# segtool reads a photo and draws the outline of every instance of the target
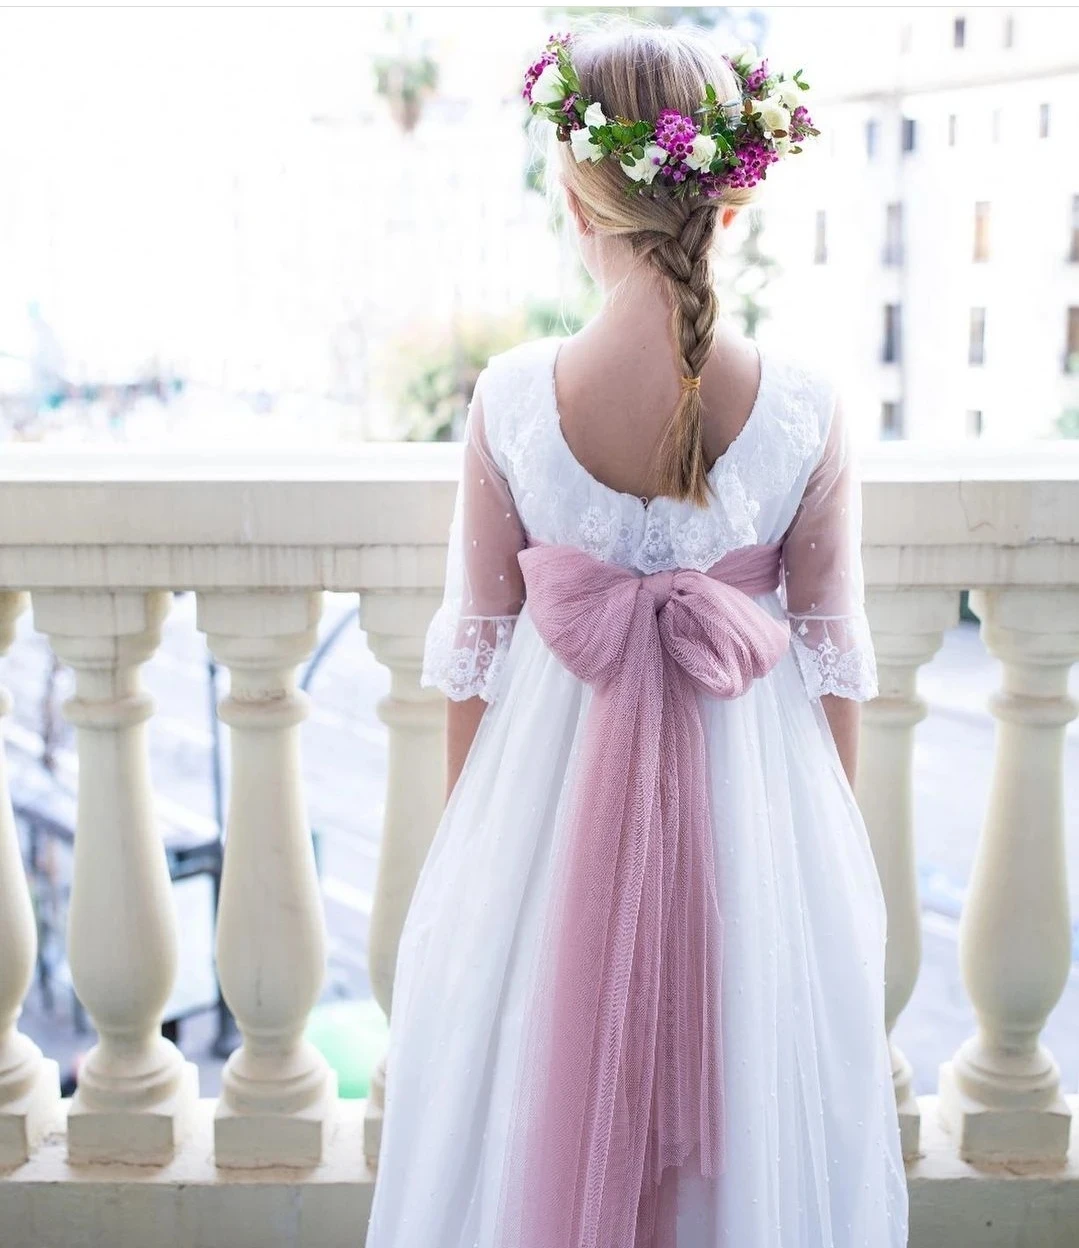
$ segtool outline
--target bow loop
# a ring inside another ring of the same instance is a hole
[[[604,685],[620,670],[633,629],[635,604],[641,580],[628,570],[602,562],[574,548],[537,544],[519,553],[518,559],[524,575],[529,612],[546,645],[577,678],[592,686]]]
[[[703,573],[688,571],[675,574],[673,592],[657,619],[663,648],[699,689],[724,700],[744,695],[751,683],[772,669],[789,647],[789,626],[772,616],[743,591]]]

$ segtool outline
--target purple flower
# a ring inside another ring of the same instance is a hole
[[[798,106],[791,115],[790,136],[792,140],[797,141],[805,138],[814,127],[811,116],[805,106]]]
[[[692,150],[692,144],[698,132],[697,128],[692,119],[681,114],[676,109],[664,109],[657,116],[655,129],[656,133],[655,142],[679,160]]]
[[[557,60],[557,55],[551,51],[546,53],[530,66],[526,71],[522,97],[531,104],[531,94],[533,86],[547,65]]]
[[[770,75],[768,61],[765,59],[745,77],[745,86],[747,93],[754,94],[761,90]]]
[[[739,163],[734,167],[716,175],[704,175],[701,180],[702,189],[707,196],[714,197],[722,192],[722,188],[748,189],[754,187],[765,178],[768,167],[779,159],[778,154],[767,144],[757,139],[745,139],[735,148]]]
[[[570,129],[574,130],[582,128],[583,124],[576,110],[575,105],[580,97],[579,93],[574,92],[569,95],[561,106],[561,110],[566,116],[566,124]]]

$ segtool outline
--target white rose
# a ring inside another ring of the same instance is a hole
[[[741,47],[731,58],[731,63],[742,72],[750,70],[758,64],[760,59],[758,51],[754,45],[749,44]]]
[[[583,116],[584,126],[604,126],[608,121],[601,106],[597,101],[588,106]]]
[[[717,146],[714,140],[708,135],[701,133],[694,138],[692,144],[693,151],[685,156],[685,162],[694,170],[706,169],[711,163],[716,154]]]
[[[593,142],[587,128],[581,127],[570,131],[570,141],[572,153],[578,163],[588,159],[594,161],[598,161],[603,158],[604,153],[603,149]]]
[[[764,129],[771,132],[788,130],[790,121],[790,112],[781,100],[775,96],[771,96],[762,101],[753,102],[752,108],[753,114],[759,118]]]
[[[788,109],[792,112],[802,104],[803,91],[801,87],[792,80],[785,80],[777,86],[773,98],[778,100]]]
[[[533,103],[550,105],[561,103],[569,93],[557,63],[551,61],[545,67],[532,86],[530,99]]]
[[[780,137],[773,140],[774,149],[779,157],[784,157],[789,153],[791,146],[791,140],[787,137]]]
[[[632,180],[651,184],[668,154],[665,149],[659,145],[653,143],[645,146],[643,156],[639,159],[635,159],[630,163],[623,163],[623,170]]]

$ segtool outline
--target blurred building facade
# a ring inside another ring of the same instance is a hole
[[[815,151],[789,163],[765,208],[767,243],[782,266],[771,289],[768,337],[797,340],[801,351],[825,359],[841,378],[864,439],[901,437],[938,443],[977,439],[1016,442],[1060,434],[1079,408],[1079,147],[1073,130],[1079,79],[1079,16],[1074,8],[842,9],[839,28],[809,10],[779,10],[767,48],[777,66],[805,65],[818,100],[813,110],[823,133]]]

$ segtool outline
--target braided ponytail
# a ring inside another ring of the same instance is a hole
[[[658,443],[654,492],[706,506],[711,497],[702,437],[701,371],[711,352],[718,309],[710,260],[722,210],[751,203],[756,189],[727,187],[720,197],[703,200],[627,195],[625,175],[610,161],[577,161],[552,127],[549,132],[551,163],[558,162],[565,185],[572,190],[596,233],[623,238],[639,260],[653,268],[669,292],[674,355],[683,382],[678,401]],[[586,22],[574,32],[573,61],[585,97],[601,104],[606,116],[653,119],[666,107],[690,116],[703,97],[708,82],[724,100],[740,94],[739,79],[712,41],[696,32],[648,26],[605,14]]]
[[[679,400],[664,430],[657,453],[656,492],[705,507],[709,501],[708,473],[703,444],[700,375],[711,351],[718,305],[714,289],[710,259],[716,226],[716,206],[706,202],[691,209],[677,236],[655,235],[642,239],[640,245],[669,288],[672,304],[671,328],[682,381]]]

